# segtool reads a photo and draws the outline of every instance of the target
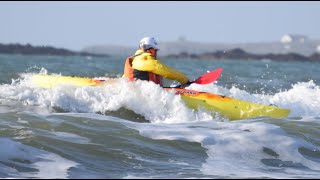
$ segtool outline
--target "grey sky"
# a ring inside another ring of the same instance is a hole
[[[139,40],[145,36],[154,36],[160,41],[173,41],[184,35],[188,40],[200,42],[223,42],[227,43],[240,42],[278,41],[282,35],[286,33],[306,35],[313,39],[320,39],[320,2],[290,1],[279,2],[275,1],[254,2],[248,1],[239,2],[193,1],[180,2],[164,1],[154,1],[150,2],[138,1],[133,2],[127,1],[115,2],[102,1],[90,2],[75,2],[71,1],[67,2],[9,2],[0,1],[0,43],[29,43],[33,45],[48,45],[75,50],[79,50],[86,46],[107,44],[137,46]]]

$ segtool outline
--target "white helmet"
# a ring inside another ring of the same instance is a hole
[[[157,50],[159,50],[159,47],[157,42],[154,37],[144,37],[144,38],[140,40],[139,48],[142,48],[146,50],[152,48],[153,48]]]

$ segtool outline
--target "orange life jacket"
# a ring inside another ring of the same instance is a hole
[[[132,68],[132,62],[135,56],[141,55],[139,54],[137,55],[128,57],[125,62],[124,73],[124,77],[126,77],[131,81],[135,80],[136,79],[152,81],[155,83],[161,85],[159,86],[163,86],[163,77],[159,75],[155,74],[151,72],[146,71],[142,71]]]

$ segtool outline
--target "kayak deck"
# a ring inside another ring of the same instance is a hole
[[[282,108],[255,103],[244,101],[229,97],[198,91],[179,88],[164,88],[169,91],[173,90],[177,94],[181,95],[181,97],[188,107],[197,110],[200,106],[212,112],[217,112],[228,118],[230,120],[238,120],[263,116],[275,118],[283,118],[288,116],[291,110]],[[36,74],[32,76],[32,83],[38,87],[51,88],[58,85],[88,86],[93,86],[100,85],[106,81],[89,78],[75,77],[69,76],[47,75]]]

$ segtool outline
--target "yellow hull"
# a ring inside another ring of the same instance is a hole
[[[283,118],[289,116],[290,110],[273,106],[264,105],[240,100],[224,96],[213,94],[191,90],[173,88],[173,90],[180,94],[182,98],[189,107],[193,109],[197,109],[200,106],[210,111],[217,112],[225,116],[230,120],[238,120],[263,116],[275,118]],[[169,91],[172,88],[168,88]]]
[[[181,95],[181,97],[185,102],[187,106],[193,109],[198,109],[200,106],[210,111],[219,113],[231,120],[238,120],[263,116],[275,118],[283,118],[289,116],[290,110],[273,106],[264,105],[240,100],[233,98],[202,92],[192,90],[188,90],[179,88],[166,88],[166,90],[174,90],[177,94]],[[47,75],[43,75],[37,74],[32,76],[32,83],[38,87],[51,88],[58,85],[88,86],[101,85],[104,81],[97,80],[89,78],[73,77],[69,76]]]

